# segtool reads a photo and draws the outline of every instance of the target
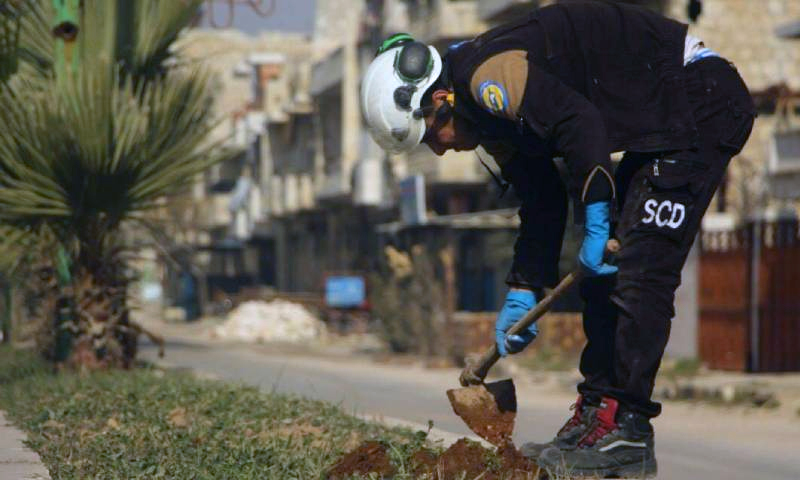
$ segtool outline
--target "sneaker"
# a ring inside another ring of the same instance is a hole
[[[591,423],[596,407],[591,405],[585,405],[583,396],[579,395],[577,401],[569,408],[575,412],[570,419],[563,425],[551,442],[542,443],[529,442],[521,446],[520,451],[526,457],[534,461],[539,458],[540,454],[545,450],[551,447],[562,449],[574,448],[588,427]]]
[[[618,402],[611,398],[603,398],[601,405],[597,409],[592,423],[578,441],[575,448],[566,450],[555,448],[549,448],[542,452],[537,463],[549,472],[551,477],[648,478],[655,476],[657,472],[657,466],[654,450],[654,432],[648,418],[632,412],[618,412]]]

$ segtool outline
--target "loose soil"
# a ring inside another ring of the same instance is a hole
[[[459,478],[467,478],[472,479],[484,473],[482,479],[489,480],[495,480],[498,478],[492,470],[490,463],[492,456],[492,452],[486,449],[479,444],[462,438],[452,445],[441,455],[437,464],[437,474],[441,474],[437,480],[447,480]]]
[[[415,451],[408,460],[409,470],[415,478],[426,478],[432,480],[454,480],[479,478],[483,480],[533,480],[537,478],[538,466],[526,458],[510,442],[494,451],[490,450],[473,441],[461,438],[438,456],[434,451],[425,448]],[[385,446],[378,442],[371,441],[364,443],[353,451],[345,455],[328,473],[328,480],[346,478],[351,475],[360,474],[366,476],[374,472],[384,478],[390,478],[395,471],[389,461]]]
[[[367,475],[374,472],[382,477],[391,476],[395,470],[391,464],[387,452],[387,446],[380,442],[374,441],[367,441],[354,450],[342,457],[331,469],[326,477],[330,480],[344,479],[356,474]]]
[[[517,408],[514,383],[510,379],[473,386],[448,390],[447,394],[454,412],[463,419],[470,429],[482,438],[499,447],[509,443],[513,432]]]
[[[436,466],[438,462],[438,455],[432,450],[423,448],[413,453],[409,461],[409,465],[411,466],[411,471],[415,478],[421,478],[426,475],[430,478],[436,470]]]
[[[539,469],[537,465],[522,454],[511,442],[497,449],[496,455],[500,458],[503,470],[511,479],[520,480],[536,479]]]

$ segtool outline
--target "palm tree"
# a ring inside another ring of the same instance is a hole
[[[59,249],[68,253],[69,283],[61,286],[60,293],[72,312],[67,326],[75,337],[72,359],[89,365],[128,364],[135,355],[136,330],[128,322],[127,287],[133,277],[128,267],[124,231],[147,225],[148,216],[169,197],[184,191],[204,169],[230,155],[221,144],[208,141],[217,123],[213,115],[211,77],[201,66],[182,63],[173,43],[194,18],[202,0],[85,0],[77,49],[81,67],[62,77],[53,74],[53,41],[46,18],[53,18],[47,2],[29,2],[21,26],[18,52],[22,61],[16,74],[12,75],[0,91],[0,219],[0,224],[44,239],[51,238],[51,259]]]

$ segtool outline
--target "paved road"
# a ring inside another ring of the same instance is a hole
[[[425,370],[414,367],[391,365],[378,365],[351,358],[324,358],[277,354],[264,347],[209,347],[173,342],[168,345],[165,361],[179,367],[192,368],[229,380],[239,381],[266,389],[292,393],[337,403],[353,413],[392,417],[425,424],[430,419],[440,429],[460,435],[470,434],[459,418],[453,414],[444,391],[457,385],[456,370]],[[745,414],[738,410],[727,410],[668,403],[663,415],[655,421],[659,479],[694,480],[800,480],[800,421],[760,412]],[[572,396],[534,385],[521,385],[517,383],[519,407],[515,437],[517,444],[533,439],[548,439],[568,415],[567,406],[574,400]],[[144,346],[143,358],[155,358],[154,349]]]

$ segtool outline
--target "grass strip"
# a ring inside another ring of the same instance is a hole
[[[28,432],[29,446],[39,453],[54,480],[99,478],[106,479],[306,479],[323,478],[325,471],[343,454],[369,438],[386,442],[400,478],[410,478],[403,467],[411,453],[425,443],[425,433],[386,427],[357,419],[334,405],[283,394],[265,393],[250,387],[198,379],[190,375],[150,368],[82,374],[68,373],[53,374],[49,365],[31,352],[0,347],[0,406],[14,423]]]

